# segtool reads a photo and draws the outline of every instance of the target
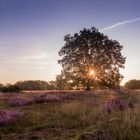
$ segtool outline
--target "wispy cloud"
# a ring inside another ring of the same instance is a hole
[[[114,28],[116,28],[123,25],[136,22],[139,21],[140,21],[140,17],[136,18],[135,18],[128,20],[124,20],[126,21],[119,22],[110,26],[108,26],[99,30],[100,31],[105,31],[110,30]]]

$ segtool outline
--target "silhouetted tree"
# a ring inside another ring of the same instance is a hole
[[[129,80],[129,81],[125,83],[124,87],[130,89],[140,89],[140,80],[132,79],[134,80]]]
[[[57,63],[61,64],[63,69],[61,74],[59,75],[63,77],[63,79],[62,79],[66,85],[66,81],[72,80],[75,84],[79,84],[82,85],[88,89],[93,85],[94,85],[95,81],[99,83],[100,84],[111,87],[115,87],[118,86],[123,77],[119,72],[119,68],[124,68],[125,61],[125,57],[122,56],[121,51],[123,47],[118,41],[109,39],[107,36],[102,33],[99,32],[96,28],[92,27],[91,29],[87,29],[85,28],[78,33],[76,33],[72,36],[69,34],[64,37],[65,44],[64,45],[59,52],[59,56],[62,58]],[[90,74],[90,70],[94,72],[94,74]]]
[[[2,88],[5,86],[2,84],[0,84],[0,91],[2,91]]]
[[[1,88],[1,91],[5,93],[9,92],[14,93],[20,93],[21,91],[21,89],[17,86],[15,85],[7,84]]]

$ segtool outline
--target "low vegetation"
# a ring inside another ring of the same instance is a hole
[[[0,139],[5,140],[9,139],[18,140],[47,140],[45,139],[54,140],[140,140],[140,124],[139,126],[140,118],[139,116],[140,112],[140,98],[139,91],[135,91],[107,90],[99,90],[95,91],[91,91],[87,92],[83,91],[77,91],[65,92],[57,91],[37,93],[38,92],[19,93],[6,93],[8,94],[0,93]]]
[[[7,127],[8,126],[17,120],[21,115],[21,113],[17,111],[12,111],[4,110],[0,110],[0,127],[2,128],[3,127]]]
[[[21,91],[20,87],[19,87],[15,85],[8,84],[8,85],[3,86],[5,85],[1,86],[0,91],[1,91],[5,93],[10,92],[16,92],[17,93],[21,92]]]

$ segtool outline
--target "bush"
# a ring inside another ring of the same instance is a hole
[[[34,96],[34,99],[33,99],[35,103],[44,103],[46,100],[46,95],[44,94],[42,95]]]
[[[17,92],[15,93],[21,92],[21,90],[18,86],[12,85],[7,85],[1,88],[2,93],[3,92]]]
[[[110,100],[104,104],[103,109],[109,113],[111,113],[113,111],[121,110],[121,111],[125,110],[127,106],[126,102],[120,99],[115,98]]]
[[[4,110],[0,110],[0,127],[8,126],[9,125],[17,120],[21,115],[21,113],[17,111],[10,111]]]
[[[11,106],[27,106],[31,104],[31,101],[29,100],[27,100],[19,98],[14,98],[10,100],[9,103]]]
[[[49,102],[54,102],[61,101],[61,98],[59,96],[55,95],[44,95],[46,94],[42,95],[36,96],[34,98],[34,102],[38,103]]]
[[[40,95],[34,96],[33,101],[36,103],[40,103],[49,102],[49,103],[61,101],[68,100],[70,100],[74,98],[69,95],[61,94],[55,95],[47,94],[44,94]]]
[[[48,102],[56,102],[61,100],[62,99],[58,96],[54,95],[47,95],[46,100]]]

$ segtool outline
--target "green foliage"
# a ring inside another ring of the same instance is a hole
[[[21,91],[20,87],[19,87],[15,85],[8,84],[4,86],[2,86],[1,91],[5,93],[8,92],[14,92],[12,93],[17,92],[15,93],[21,92]]]
[[[126,82],[124,86],[126,87],[124,88],[133,89],[140,89],[140,80],[132,79],[134,80],[128,80],[130,81]]]
[[[125,60],[126,59],[122,56],[121,51],[123,47],[118,41],[109,39],[107,36],[102,33],[99,32],[96,28],[92,27],[91,29],[87,29],[85,28],[78,33],[76,33],[72,36],[68,34],[64,38],[65,43],[64,45],[59,52],[59,56],[62,58],[57,62],[62,65],[63,69],[63,70],[60,76],[56,77],[59,79],[59,77],[63,77],[63,79],[62,79],[65,84],[63,86],[71,80],[73,81],[74,85],[79,85],[85,87],[95,86],[94,85],[94,83],[98,83],[98,84],[110,87],[114,87],[118,86],[123,77],[120,73],[119,70],[120,68],[124,68]],[[89,70],[93,70],[95,71],[95,75],[93,76],[89,75]]]
[[[15,83],[15,85],[19,87],[23,90],[47,90],[54,89],[54,87],[47,82],[45,81],[35,80],[37,81],[30,80],[28,81],[20,81]]]

